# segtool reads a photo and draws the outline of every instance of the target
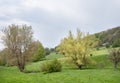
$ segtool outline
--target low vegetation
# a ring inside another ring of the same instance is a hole
[[[113,63],[114,67],[114,69],[117,69],[117,66],[120,61],[120,49],[114,49],[110,50],[109,54],[109,58],[112,63]]]
[[[59,72],[62,70],[62,66],[60,62],[56,59],[53,59],[55,60],[44,62],[41,66],[41,71],[46,73]]]

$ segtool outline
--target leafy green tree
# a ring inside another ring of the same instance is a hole
[[[48,55],[50,54],[50,49],[49,48],[45,48],[45,54]]]
[[[77,30],[77,35],[75,38],[70,30],[69,35],[69,36],[63,39],[60,44],[57,48],[57,49],[60,53],[64,54],[65,57],[70,57],[75,65],[77,65],[80,70],[84,64],[85,65],[86,65],[90,63],[91,61],[88,56],[90,52],[90,51],[93,47],[93,46],[96,44],[92,42],[96,40],[95,39],[94,36],[90,36],[92,35],[82,33],[80,30]]]
[[[34,60],[35,62],[43,59],[44,57],[45,59],[45,50],[41,43],[39,42],[38,48],[35,53],[33,58],[33,62]]]
[[[120,39],[117,39],[113,41],[112,47],[120,47]]]
[[[50,48],[50,51],[51,53],[56,51],[55,50],[54,48]]]
[[[28,62],[30,62],[34,61],[35,57],[33,56],[37,53],[36,52],[38,49],[40,45],[40,42],[38,41],[32,41],[28,48],[28,50],[26,50],[26,54],[30,56],[27,56],[26,58]]]

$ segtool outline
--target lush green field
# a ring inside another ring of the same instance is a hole
[[[103,55],[108,54],[109,49],[107,49],[103,47],[103,48],[98,49],[100,50],[94,50],[93,53],[92,51],[93,55],[98,56],[99,55]]]
[[[27,71],[33,71],[30,73],[22,73],[16,68],[18,67],[0,67],[0,83],[119,83],[120,81],[120,69],[116,70],[115,71],[112,67],[112,65],[107,58],[106,51],[105,53],[103,52],[103,54],[98,56],[93,56],[92,57],[96,62],[97,60],[97,64],[93,66],[89,66],[80,70],[75,67],[76,66],[66,65],[64,63],[62,71],[60,72],[45,74],[41,72],[40,71],[40,66],[44,61],[33,63],[27,65],[26,68]],[[63,56],[54,53],[46,57],[46,60],[50,60],[54,58],[62,58]],[[99,51],[98,50],[98,54],[96,50],[96,54],[98,55],[99,53]],[[103,50],[101,50],[101,54],[102,52]],[[120,64],[119,65],[120,67]]]
[[[26,74],[18,72],[18,70],[14,67],[10,67],[12,68],[2,68],[0,73],[1,74],[0,77],[0,83],[119,83],[120,81],[120,71],[115,71],[112,69],[88,69],[84,70],[70,69],[63,69],[63,71],[61,72],[53,73],[49,74],[37,73],[28,73]]]

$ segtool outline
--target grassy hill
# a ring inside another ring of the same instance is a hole
[[[63,68],[61,72],[51,73],[45,74],[42,72],[40,72],[40,66],[44,61],[37,62],[28,64],[26,67],[27,72],[28,71],[33,71],[30,73],[23,73],[19,72],[18,68],[16,67],[0,67],[0,83],[119,83],[120,81],[120,69],[119,69],[115,71],[114,70],[112,67],[112,65],[107,58],[107,49],[100,49],[102,50],[95,51],[92,57],[97,63],[96,65],[88,67],[84,69],[84,68],[81,70],[77,69],[75,66],[69,65],[65,65],[65,63],[63,64]],[[48,60],[50,60],[54,58],[61,59],[63,58],[63,55],[58,54],[54,53],[50,54],[52,55],[47,56],[45,61]],[[120,63],[119,66],[120,68]]]

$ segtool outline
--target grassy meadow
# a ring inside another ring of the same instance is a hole
[[[32,63],[30,63],[26,66],[26,70],[29,71],[25,73],[21,73],[18,69],[17,67],[4,67],[0,66],[0,83],[119,83],[120,81],[120,63],[118,70],[114,70],[113,67],[112,63],[107,59],[108,50],[104,48],[104,49],[97,50],[93,52],[93,56],[91,56],[94,61],[96,61],[96,65],[91,65],[87,67],[85,67],[81,70],[77,69],[76,66],[64,63],[63,64],[62,71],[60,72],[50,73],[44,74],[44,73],[40,71],[40,65],[47,60],[47,61],[56,58],[60,60],[64,58],[63,55],[58,54],[54,53],[49,54],[51,55],[46,56],[46,60]]]

